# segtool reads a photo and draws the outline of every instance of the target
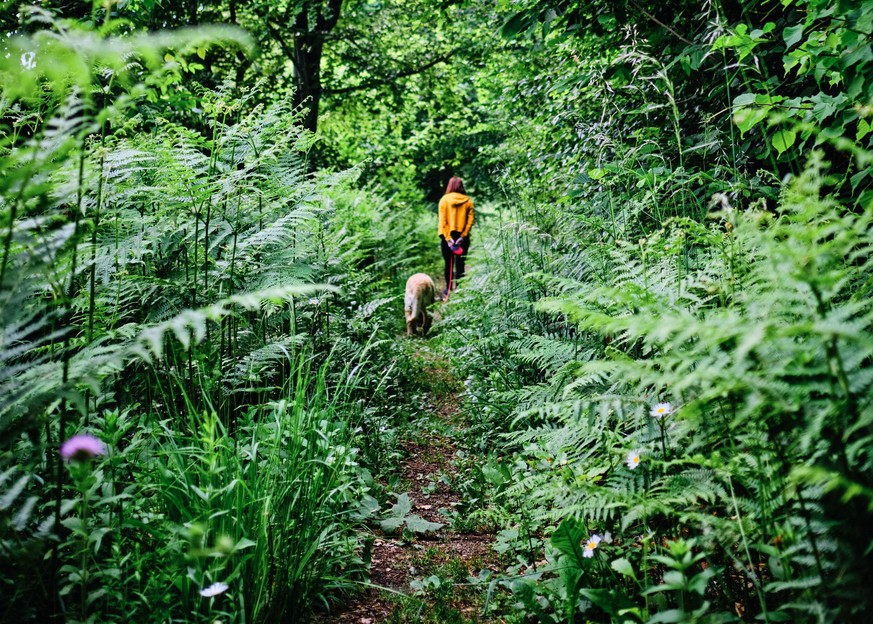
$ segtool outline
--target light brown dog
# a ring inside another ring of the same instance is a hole
[[[411,336],[420,330],[422,336],[426,336],[432,323],[427,311],[427,306],[434,302],[435,296],[435,287],[431,278],[423,273],[418,273],[411,276],[407,281],[405,295],[405,312],[407,331],[407,336]]]

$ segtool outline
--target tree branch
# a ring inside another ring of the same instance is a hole
[[[447,61],[458,52],[462,49],[457,48],[445,54],[429,61],[423,65],[413,68],[407,68],[393,73],[383,78],[365,81],[357,85],[333,89],[327,87],[323,91],[323,95],[333,95],[342,94],[374,88],[392,83],[398,79],[422,73],[439,64]]]
[[[293,49],[290,48],[276,26],[274,26],[268,19],[264,21],[273,38],[278,43],[288,59],[290,59],[299,73],[299,68],[297,65],[296,56]]]
[[[328,0],[327,6],[324,11],[319,11],[316,22],[316,29],[329,32],[335,27],[340,17],[343,0]]]
[[[631,1],[631,5],[633,6],[645,16],[652,21],[671,33],[683,42],[689,45],[693,45],[693,42],[680,34],[670,26],[661,21],[653,15],[649,13],[635,2]]]

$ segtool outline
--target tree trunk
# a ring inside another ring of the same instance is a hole
[[[294,81],[295,85],[294,98],[294,108],[303,107],[309,109],[303,120],[304,128],[314,133],[317,129],[318,112],[322,89],[320,74],[320,67],[323,50],[323,34],[316,32],[308,32],[296,36],[294,46]]]
[[[295,32],[293,54],[295,91],[294,96],[294,107],[306,107],[308,111],[303,121],[304,128],[314,133],[317,129],[319,105],[323,89],[321,83],[320,68],[325,36],[336,26],[339,18],[343,0],[305,0],[295,19]]]

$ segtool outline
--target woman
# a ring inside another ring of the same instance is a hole
[[[464,276],[465,260],[469,247],[469,236],[473,221],[473,202],[466,194],[462,180],[458,177],[452,177],[449,181],[445,194],[439,202],[438,220],[442,254],[444,259],[444,274],[446,287],[443,293],[444,300],[448,297],[449,288],[454,289],[456,285],[457,280]]]

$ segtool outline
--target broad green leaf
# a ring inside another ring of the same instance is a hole
[[[432,522],[426,520],[417,515],[413,514],[406,517],[406,525],[409,530],[415,533],[424,533],[433,532],[439,529],[444,525],[440,523]]]
[[[86,604],[91,605],[95,601],[101,598],[109,592],[105,587],[103,587],[88,593],[86,601]]]
[[[387,533],[392,533],[396,531],[403,525],[404,521],[404,517],[394,517],[392,518],[387,518],[380,521],[380,526],[383,531]]]
[[[587,171],[588,176],[593,180],[598,180],[603,178],[607,173],[605,169],[601,168],[592,168]]]
[[[865,119],[860,119],[858,122],[855,140],[859,141],[869,134],[871,130],[871,124]]]
[[[509,478],[498,468],[488,464],[487,464],[482,467],[482,474],[489,483],[498,487],[506,482]]]
[[[687,584],[688,590],[696,593],[701,596],[703,596],[709,581],[716,575],[712,568],[707,568],[692,577]]]
[[[774,147],[780,155],[788,149],[795,143],[797,136],[795,132],[788,130],[781,130],[773,135],[771,142]]]
[[[760,93],[755,95],[755,99],[754,100],[756,104],[765,105],[781,102],[785,99],[782,96]]]
[[[671,624],[681,622],[689,621],[689,614],[682,610],[678,609],[671,609],[655,614],[652,618],[648,620],[648,624]]]
[[[785,580],[785,568],[780,558],[775,556],[770,556],[768,560],[768,568],[775,578],[779,580]]]
[[[743,135],[756,125],[763,121],[767,116],[767,110],[762,108],[758,108],[754,109],[742,109],[737,111],[734,115],[733,120]]]
[[[352,515],[353,519],[362,520],[375,517],[378,513],[380,508],[379,502],[375,498],[368,494],[366,494],[359,502],[353,514]]]
[[[397,497],[397,503],[393,506],[389,512],[389,516],[402,518],[409,514],[412,508],[412,504],[408,493],[403,493]]]
[[[82,518],[75,516],[61,520],[61,525],[70,530],[75,532],[80,531],[83,527]]]
[[[553,546],[581,567],[583,558],[583,551],[581,543],[589,534],[581,522],[573,518],[566,518],[561,523],[551,537],[550,541]]]
[[[625,576],[636,579],[635,573],[632,565],[628,559],[624,558],[618,558],[620,559],[613,560],[610,565],[615,571]]]
[[[751,104],[755,102],[757,96],[753,93],[743,93],[743,94],[736,96],[733,101],[733,106],[737,108]]]
[[[783,38],[787,47],[790,48],[800,41],[803,34],[803,24],[799,24],[795,26],[785,28],[783,32]]]
[[[609,589],[582,589],[579,593],[583,597],[589,600],[610,615],[613,622],[641,622],[642,620],[639,615],[639,611],[634,607],[636,606],[621,590]]]
[[[88,538],[91,543],[93,543],[93,551],[96,555],[99,551],[102,545],[103,540],[106,534],[110,532],[112,528],[106,527],[99,527],[92,530]]]

